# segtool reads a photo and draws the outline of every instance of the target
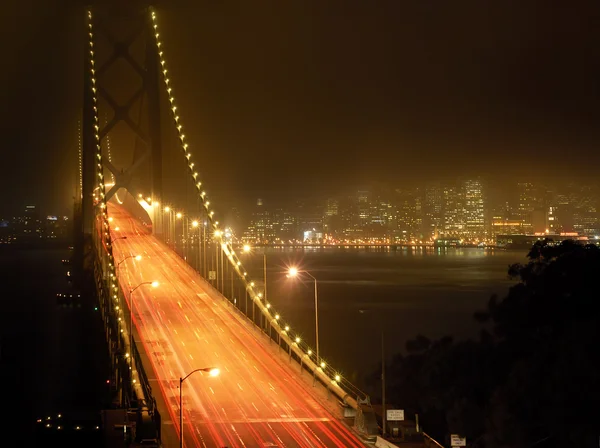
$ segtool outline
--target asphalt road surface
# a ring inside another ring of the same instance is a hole
[[[113,249],[116,263],[130,255],[142,255],[140,262],[131,257],[120,265],[118,275],[125,294],[129,298],[129,289],[147,281],[159,281],[159,288],[144,284],[133,293],[134,322],[175,425],[179,429],[179,378],[198,368],[218,367],[222,373],[216,378],[200,371],[194,374],[183,383],[184,441],[186,447],[364,447],[359,439],[314,398],[310,387],[296,377],[296,372],[273,357],[267,347],[269,343],[248,329],[252,325],[236,315],[236,311],[214,292],[201,277],[174,252],[151,234],[138,221],[131,218],[121,207],[111,204],[108,212],[112,220],[113,237],[128,236],[114,242]]]

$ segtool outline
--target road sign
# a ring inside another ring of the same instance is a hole
[[[216,278],[216,271],[209,271],[209,280],[215,280]]]
[[[403,421],[404,419],[404,410],[394,409],[389,409],[391,410],[387,410],[387,421]]]
[[[467,445],[466,441],[466,437],[463,438],[456,434],[452,434],[451,437],[451,447],[466,447]]]

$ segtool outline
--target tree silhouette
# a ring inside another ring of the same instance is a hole
[[[456,342],[447,337],[434,342],[422,336],[407,342],[407,355],[399,355],[394,358],[388,374],[390,395],[396,403],[421,414],[423,426],[438,439],[447,441],[448,433],[458,433],[468,437],[469,445],[488,448],[561,446],[576,447],[598,446],[600,426],[597,416],[600,408],[600,356],[600,250],[594,245],[584,246],[570,240],[557,244],[547,240],[536,243],[528,253],[528,263],[509,266],[508,275],[517,281],[502,300],[491,296],[486,310],[476,312],[474,318],[485,326],[478,339]]]

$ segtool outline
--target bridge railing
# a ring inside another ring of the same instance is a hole
[[[139,417],[139,422],[144,422],[145,429],[148,421],[153,422],[158,439],[160,438],[160,416],[156,407],[156,401],[138,349],[129,334],[130,329],[122,323],[123,318],[119,316],[118,310],[123,311],[117,304],[125,303],[123,291],[113,286],[117,278],[110,278],[108,266],[112,263],[104,240],[101,235],[97,233],[94,237],[94,273],[96,290],[106,334],[114,375],[114,391],[121,407],[137,410]]]
[[[310,348],[297,334],[293,334],[289,326],[282,323],[280,318],[263,299],[249,283],[245,281],[246,291],[249,296],[264,318],[267,326],[269,338],[276,341],[282,349],[287,351],[291,359],[299,363],[301,369],[305,369],[311,372],[314,378],[326,387],[328,391],[332,392],[345,404],[356,410],[359,408],[359,401],[371,404],[368,395],[350,382],[321,359],[317,360],[316,355]],[[222,244],[221,247],[224,254],[240,279],[245,279],[245,275],[240,268],[233,251],[227,244]],[[276,339],[272,338],[272,328],[275,333]],[[241,309],[238,305],[236,309],[243,314]]]
[[[287,325],[283,323],[280,317],[264,299],[252,282],[249,281],[233,251],[229,245],[217,241],[228,269],[233,270],[237,280],[242,282],[245,291],[252,304],[258,311],[261,322],[266,324],[260,329],[284,351],[288,354],[289,358],[298,364],[301,372],[305,370],[312,374],[314,379],[313,383],[318,382],[324,386],[328,391],[338,397],[342,403],[356,411],[360,411],[366,406],[370,407],[370,400],[369,396],[341,375],[331,366],[323,361],[323,357],[317,361],[315,352]],[[242,302],[233,296],[233,287],[222,287],[226,282],[221,279],[225,272],[220,272],[215,284],[205,279],[206,285],[224,298],[235,307],[236,311],[253,321],[255,325],[259,324],[242,309]],[[176,244],[172,248],[189,267],[199,272],[198,268],[189,263],[191,259],[187,257],[184,249],[179,250]],[[215,250],[209,247],[209,251]],[[168,241],[163,241],[168,245]]]

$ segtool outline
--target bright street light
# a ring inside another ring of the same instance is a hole
[[[180,409],[179,410],[180,435],[180,447],[183,448],[183,414],[182,391],[182,387],[183,383],[188,377],[197,372],[205,372],[209,374],[209,376],[214,377],[218,376],[220,374],[220,370],[215,367],[208,367],[206,368],[202,368],[194,370],[188,374],[184,377],[179,379],[180,387],[179,385],[180,390],[179,405]]]
[[[247,253],[251,251],[251,247],[247,244],[243,246],[243,252]]]
[[[130,307],[130,323],[129,327],[130,335],[130,340],[131,362],[133,367],[133,357],[134,359],[133,352],[133,315],[134,311],[133,306],[133,292],[142,286],[146,285],[150,285],[154,288],[158,287],[159,283],[156,281],[148,282],[143,282],[139,284],[134,288],[130,289],[129,303]],[[133,376],[133,371],[132,374]]]
[[[290,278],[298,277],[299,274],[302,273],[306,274],[314,280],[314,292],[315,314],[315,320],[316,356],[316,364],[318,365],[320,360],[319,353],[319,335],[318,312],[318,298],[317,279],[307,271],[300,271],[295,267],[290,267],[288,271],[287,277]]]
[[[181,219],[183,215],[182,214],[181,212],[178,212],[176,215],[177,218],[180,219]]]
[[[125,261],[131,258],[135,258],[136,261],[140,261],[142,258],[142,256],[140,255],[129,255],[120,261],[117,265],[116,270],[118,271],[120,265]]]

